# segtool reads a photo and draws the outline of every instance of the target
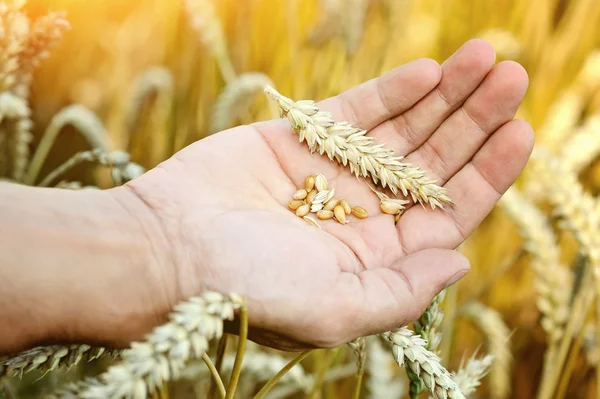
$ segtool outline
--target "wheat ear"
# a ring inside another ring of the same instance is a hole
[[[232,82],[235,78],[236,74],[232,64],[228,53],[226,40],[221,21],[213,4],[210,0],[184,0],[184,7],[190,24],[195,31],[201,41],[212,54],[215,58],[217,62],[224,80],[228,83]]]
[[[400,162],[404,157],[394,156],[393,151],[376,143],[374,138],[366,136],[366,131],[356,128],[345,122],[335,122],[330,113],[320,111],[315,102],[310,100],[306,100],[295,102],[288,98],[283,96],[271,87],[267,87],[264,92],[279,105],[281,114],[287,117],[291,124],[293,130],[299,137],[300,142],[306,141],[311,152],[318,151],[321,155],[326,153],[329,158],[345,166],[349,166],[351,171],[358,177],[371,177],[373,183],[389,188],[395,194],[401,192],[405,197],[410,193],[413,201],[422,204],[429,204],[432,209],[452,203],[444,188],[437,186],[434,181],[427,179],[424,172],[418,168],[409,164]]]
[[[26,46],[20,57],[17,84],[13,91],[22,98],[27,98],[29,94],[29,90],[33,75],[34,69],[38,67],[41,61],[49,56],[49,52],[62,37],[64,33],[70,26],[67,20],[65,12],[52,12],[33,21],[31,25]]]
[[[551,346],[556,344],[563,334],[565,325],[569,317],[570,305],[570,300],[573,284],[573,274],[560,260],[560,251],[553,231],[545,215],[533,204],[526,199],[515,187],[511,187],[503,196],[500,201],[500,205],[519,228],[525,240],[525,248],[532,256],[530,265],[534,273],[534,286],[538,296],[537,305],[542,316],[541,325],[548,334]]]
[[[0,377],[4,375],[21,377],[25,374],[35,370],[45,373],[61,368],[69,369],[78,363],[82,360],[89,361],[99,358],[104,354],[108,354],[114,357],[118,356],[119,351],[108,351],[104,348],[85,345],[73,345],[65,346],[53,345],[47,346],[37,347],[20,353],[15,356],[0,359]]]
[[[26,15],[19,11],[19,7],[11,7],[4,2],[0,4],[0,34],[0,92],[8,91],[13,88],[17,81],[17,75],[20,65],[20,56],[26,48],[28,36],[29,36],[30,22]]]
[[[431,303],[418,320],[414,322],[415,333],[421,337],[426,342],[425,349],[435,352],[442,338],[442,334],[436,331],[439,327],[443,318],[443,312],[440,305],[444,298],[446,290],[435,296]],[[419,376],[412,372],[409,367],[405,369],[410,382],[409,393],[411,398],[417,399],[425,389],[424,383]]]
[[[386,339],[392,343],[393,354],[394,358],[399,365],[408,368],[423,381],[428,390],[432,393],[435,399],[458,398],[465,398],[460,389],[450,374],[440,363],[440,358],[436,355],[425,348],[427,342],[406,327],[398,329],[381,334]]]
[[[366,346],[366,340],[363,336],[356,339],[347,343],[354,353],[356,360],[357,366],[356,381],[353,398],[355,399],[359,399],[361,391],[362,384],[364,373],[365,362],[367,357]]]
[[[600,114],[596,114],[587,118],[583,126],[579,127],[574,135],[567,140],[561,148],[558,156],[563,162],[565,167],[577,174],[589,166],[600,153],[600,136],[598,133],[600,130]]]
[[[108,136],[101,121],[98,118],[95,113],[80,105],[72,105],[64,108],[56,114],[55,114],[47,127],[41,140],[33,156],[24,180],[26,184],[33,185],[37,178],[43,164],[48,154],[58,135],[66,125],[73,125],[77,130],[85,139],[90,147],[102,149],[106,151],[109,146],[107,138]]]
[[[502,319],[501,315],[496,311],[478,302],[472,302],[465,305],[461,312],[482,334],[485,338],[489,353],[496,357],[491,367],[489,375],[490,385],[490,397],[493,399],[501,399],[508,398],[511,392],[512,356],[509,345],[510,331]]]
[[[223,320],[233,320],[235,311],[244,307],[243,299],[233,294],[227,296],[214,292],[207,292],[199,297],[194,297],[175,306],[168,323],[154,329],[147,337],[146,341],[132,344],[130,349],[124,350],[121,355],[122,361],[110,367],[107,371],[83,386],[78,386],[77,396],[89,399],[114,398],[144,398],[155,391],[167,381],[178,378],[184,368],[187,361],[193,358],[200,358],[208,348],[209,341],[220,337],[223,333]],[[69,392],[60,392],[55,397],[68,398]]]
[[[168,102],[172,95],[174,87],[173,77],[171,73],[167,68],[161,67],[150,67],[135,78],[125,118],[125,129],[130,135],[134,132],[135,126],[138,121],[145,102],[156,92],[156,103],[155,112],[164,113],[168,110]]]
[[[32,137],[31,133],[32,123],[30,119],[30,110],[26,101],[8,92],[0,93],[0,136],[4,137],[5,146],[12,164],[10,167],[10,176],[15,180],[19,182],[23,180],[26,168],[29,161],[29,147]]]
[[[403,397],[406,391],[406,387],[402,380],[396,377],[394,372],[390,366],[392,360],[388,352],[384,348],[378,336],[370,336],[367,341],[367,354],[366,363],[367,381],[366,385],[367,389],[367,397],[372,399],[385,398],[396,398]]]
[[[475,392],[481,381],[489,372],[491,366],[494,360],[494,356],[489,354],[483,357],[476,359],[474,354],[465,365],[462,361],[458,371],[452,374],[455,381],[459,386],[464,395],[467,397]]]
[[[273,83],[269,77],[262,73],[253,72],[238,75],[232,82],[227,84],[216,100],[209,129],[210,133],[215,133],[229,128],[233,126],[236,119],[240,117],[250,106],[253,102],[256,95],[261,92],[268,86],[273,86]],[[277,110],[273,109],[273,115],[276,115]]]

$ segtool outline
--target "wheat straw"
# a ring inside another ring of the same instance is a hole
[[[397,377],[391,367],[391,358],[388,352],[384,348],[377,336],[370,336],[367,341],[366,371],[368,376],[366,384],[367,390],[367,398],[373,399],[386,398],[399,398],[404,396],[406,391],[406,387],[402,380]]]
[[[30,118],[30,110],[26,102],[20,98],[8,92],[0,93],[0,136],[4,136],[4,140],[8,157],[12,162],[10,176],[17,181],[22,182],[29,159],[29,144],[32,140],[32,136],[30,132],[32,125]]]
[[[496,311],[477,302],[471,302],[464,307],[461,311],[464,316],[480,331],[485,338],[489,353],[494,355],[495,359],[490,369],[489,377],[490,383],[490,397],[493,399],[503,399],[508,398],[511,392],[512,356],[509,345],[510,331],[502,319],[501,315]]]
[[[104,373],[82,386],[78,386],[77,396],[88,399],[115,398],[144,398],[158,389],[166,382],[179,377],[188,359],[199,358],[207,350],[209,341],[223,335],[223,320],[233,320],[234,312],[243,306],[243,299],[233,294],[227,296],[214,292],[207,292],[199,297],[194,297],[175,306],[168,323],[154,329],[147,337],[146,341],[132,343],[131,348],[123,351],[121,355],[122,361],[111,367]],[[69,392],[57,392],[55,398],[69,398]]]
[[[0,377],[4,375],[21,377],[25,374],[36,370],[45,373],[61,368],[69,369],[83,360],[89,362],[106,354],[114,357],[118,356],[119,351],[114,350],[108,351],[104,348],[85,345],[74,345],[64,346],[55,345],[49,346],[37,347],[20,353],[13,357],[8,357],[0,360]]]
[[[494,360],[494,355],[487,355],[481,358],[476,358],[474,354],[468,361],[465,366],[462,361],[458,372],[453,373],[453,378],[458,385],[465,396],[468,397],[475,392],[481,381],[489,372],[491,366]]]
[[[77,130],[85,139],[91,148],[97,148],[106,151],[109,146],[107,140],[108,136],[102,123],[94,113],[81,105],[72,105],[64,108],[56,114],[55,114],[47,127],[41,140],[33,156],[25,177],[25,183],[31,185],[35,183],[42,166],[48,154],[58,135],[66,125],[73,125]]]
[[[435,399],[458,398],[465,398],[458,386],[453,380],[451,375],[440,363],[439,357],[426,349],[426,341],[405,327],[388,332],[382,334],[383,337],[393,344],[393,354],[394,358],[399,365],[408,368],[421,379],[427,388],[433,395]]]
[[[248,111],[258,93],[262,92],[267,86],[273,86],[271,79],[263,73],[253,72],[241,74],[236,77],[231,83],[227,84],[216,100],[210,123],[209,133],[215,133],[227,129],[233,126],[236,119],[242,116],[244,112]],[[277,110],[273,109],[272,115],[277,115]]]
[[[385,148],[381,145],[376,144],[375,139],[366,135],[366,131],[353,127],[346,122],[334,122],[330,114],[319,110],[315,103],[309,100],[295,102],[288,98],[281,95],[270,86],[265,91],[269,97],[278,103],[282,115],[287,117],[291,124],[293,130],[299,137],[300,142],[306,141],[311,152],[318,151],[321,155],[326,153],[329,158],[345,166],[349,166],[351,171],[357,176],[370,177],[375,184],[380,183],[382,187],[389,187],[394,194],[401,192],[405,197],[410,193],[413,201],[422,204],[429,204],[434,209],[453,202],[446,194],[446,190],[436,185],[434,181],[427,179],[424,172],[417,167],[400,162],[404,157],[393,156],[393,150]]]
[[[562,337],[565,325],[569,317],[570,303],[569,305],[573,284],[573,276],[570,270],[560,262],[560,251],[553,231],[546,217],[537,207],[527,200],[515,187],[511,187],[503,196],[499,203],[519,228],[525,240],[525,248],[532,256],[530,264],[535,276],[534,284],[538,297],[536,302],[542,316],[541,325],[548,334],[551,344],[554,345]]]

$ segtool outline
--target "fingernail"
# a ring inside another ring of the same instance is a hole
[[[468,273],[468,270],[462,270],[456,273],[448,279],[446,283],[445,288],[447,288],[459,281],[462,278]]]

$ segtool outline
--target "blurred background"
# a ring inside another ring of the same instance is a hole
[[[530,75],[530,88],[517,116],[530,122],[536,133],[536,147],[545,148],[558,159],[567,158],[585,192],[594,197],[600,187],[600,171],[595,160],[600,144],[600,0],[261,0],[29,0],[21,7],[20,1],[4,2],[33,21],[57,11],[44,44],[49,52],[35,64],[31,80],[20,92],[5,78],[3,90],[16,92],[29,106],[31,122],[28,159],[34,153],[49,126],[60,126],[58,135],[33,181],[17,162],[0,168],[7,177],[33,185],[77,152],[87,150],[94,141],[80,131],[92,130],[86,124],[101,122],[102,143],[110,150],[126,150],[134,163],[150,169],[185,146],[208,135],[236,125],[278,116],[261,91],[267,83],[289,98],[321,100],[416,58],[429,57],[442,62],[470,38],[483,38],[494,45],[498,60],[515,60],[523,65]],[[552,294],[540,288],[539,277],[554,270],[544,263],[544,254],[532,248],[518,208],[498,206],[461,248],[473,264],[471,274],[445,294],[440,355],[448,369],[455,370],[474,353],[495,353],[496,361],[472,398],[535,398],[539,392],[549,351],[563,341],[550,341],[552,327],[544,326],[542,314],[566,318],[582,313],[581,320],[572,325],[563,361],[547,361],[557,389],[548,397],[598,398],[596,322],[592,313],[571,308],[578,284],[588,261],[576,236],[561,225],[553,210],[542,198],[537,209],[551,228],[560,251],[555,257],[565,269],[549,289],[562,286],[567,290],[567,312],[543,301]],[[41,378],[35,373],[9,379],[12,395],[35,397],[64,382],[101,371],[111,360],[104,359],[66,371],[56,370]],[[385,359],[372,355],[381,375],[368,368],[361,397],[407,397],[405,372],[394,363],[388,346]],[[81,164],[65,173],[51,185],[79,182],[67,188],[92,185],[104,188],[113,185],[108,171],[93,164]],[[246,398],[269,377],[263,377],[289,354],[251,346],[248,358],[270,355],[260,372],[242,371]],[[336,369],[353,360],[351,351],[322,351],[303,362],[302,377],[313,378],[322,368]],[[208,376],[197,363],[189,378],[169,385],[168,393],[172,398],[204,397]],[[351,373],[325,381],[316,398],[350,398],[354,384]],[[533,188],[538,173],[526,171],[516,185],[530,206],[538,198]],[[7,70],[11,30],[5,11],[0,38],[0,63]],[[70,124],[56,119],[70,105],[84,106]],[[382,378],[398,390],[377,396],[374,386]],[[299,388],[279,397],[309,397]],[[2,149],[0,156],[12,160],[10,151]],[[86,111],[98,118],[93,123]]]

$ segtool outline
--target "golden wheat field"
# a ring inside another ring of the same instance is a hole
[[[207,325],[200,350],[182,357],[186,362],[177,373],[168,369],[134,397],[171,398],[442,398],[600,398],[599,338],[600,312],[600,203],[596,198],[600,185],[600,0],[159,0],[0,0],[0,177],[23,184],[76,189],[109,188],[135,178],[194,141],[241,124],[281,117],[278,105],[262,92],[268,85],[290,99],[321,101],[404,63],[426,56],[441,63],[469,39],[483,38],[496,49],[496,61],[513,60],[525,66],[531,83],[517,116],[530,122],[535,132],[535,150],[525,171],[461,248],[473,267],[465,279],[438,296],[419,320],[398,331],[362,338],[335,349],[320,349],[301,354],[278,351],[247,341],[243,358],[236,349],[244,346],[245,336],[222,335],[223,320],[244,311],[243,301],[232,293],[206,294],[175,312],[209,312],[198,318]],[[83,397],[94,385],[108,383],[107,370],[136,358],[133,352],[75,345],[34,348],[28,352],[0,357],[0,398]],[[171,352],[163,351],[158,361],[170,362]]]

